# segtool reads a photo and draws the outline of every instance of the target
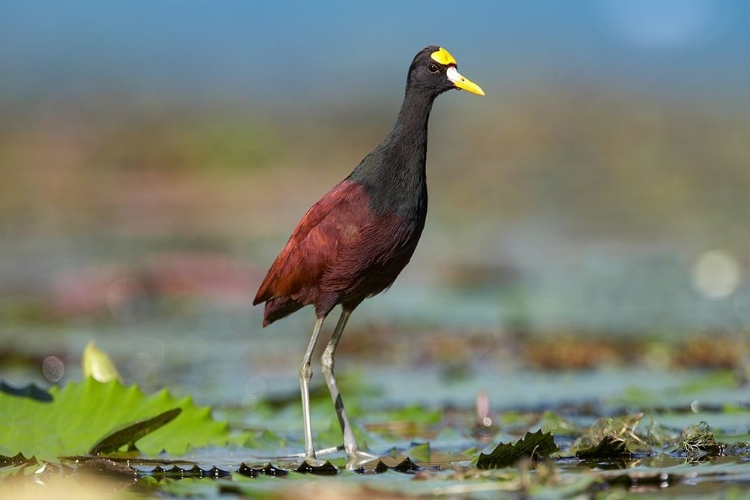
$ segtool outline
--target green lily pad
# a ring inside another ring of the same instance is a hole
[[[414,461],[421,462],[429,462],[432,454],[430,443],[426,441],[426,443],[417,444],[413,444],[410,449],[405,454]]]
[[[165,451],[174,455],[183,455],[189,446],[224,445],[228,440],[228,427],[226,423],[212,419],[209,407],[197,407],[188,396],[178,401],[165,390],[153,395],[146,395],[136,386],[125,387],[117,381],[101,383],[89,378],[82,382],[68,384],[63,388],[54,387],[50,391],[54,401],[45,403],[0,393],[0,455],[13,456],[19,452],[45,460],[53,460],[62,455],[84,455],[95,445],[125,426],[156,417],[180,407],[181,413],[171,422],[137,439],[137,447],[143,454],[154,455]]]

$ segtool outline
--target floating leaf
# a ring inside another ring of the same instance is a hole
[[[439,410],[430,410],[418,405],[411,405],[395,410],[390,410],[388,413],[388,418],[393,421],[405,421],[411,424],[417,423],[429,425],[438,423],[443,417],[443,412]]]
[[[211,419],[210,408],[197,408],[189,397],[177,400],[165,390],[153,395],[146,395],[136,386],[126,387],[116,381],[104,384],[89,378],[82,382],[68,384],[63,388],[55,387],[50,391],[54,401],[50,403],[42,403],[26,398],[20,398],[0,393],[0,454],[11,456],[19,452],[45,460],[53,460],[60,455],[82,455],[115,428],[138,420],[149,419],[175,408],[181,408],[181,413],[173,422],[138,439],[137,447],[146,454],[155,455],[163,450],[176,455],[184,454],[188,446],[221,445],[226,443],[228,435],[227,423]]]
[[[523,458],[542,459],[559,450],[554,441],[552,434],[544,433],[540,430],[535,433],[527,432],[523,438],[514,444],[508,443],[501,443],[489,454],[480,453],[476,464],[479,469],[489,469],[505,467],[513,465]]]
[[[335,418],[332,418],[328,429],[317,434],[316,441],[320,448],[329,448],[341,446],[343,442],[343,436],[339,421]],[[360,446],[366,449],[371,438],[355,423],[355,424],[352,428],[356,439]],[[283,441],[280,446],[284,446]],[[280,445],[274,445],[277,447]]]
[[[401,462],[396,465],[393,469],[399,472],[408,473],[413,473],[418,472],[419,468],[409,457],[405,457]]]
[[[563,435],[568,436],[576,434],[579,430],[577,426],[572,422],[559,414],[551,411],[546,411],[542,416],[542,420],[538,423],[542,431],[550,433],[558,436]]]
[[[333,475],[337,475],[339,471],[330,461],[327,461],[321,465],[310,465],[307,461],[303,461],[301,465],[296,469],[297,472],[304,473],[311,473],[317,475],[329,476]]]
[[[577,457],[583,459],[621,458],[631,457],[631,453],[628,449],[626,441],[622,439],[612,436],[605,436],[597,445],[582,449],[575,453]]]
[[[265,429],[257,436],[253,433],[247,434],[242,444],[245,448],[260,449],[273,449],[287,446],[287,440],[269,429]]]
[[[429,462],[431,457],[431,451],[430,442],[419,444],[414,444],[406,453],[409,458],[414,461],[423,462]]]
[[[23,454],[19,452],[13,457],[0,455],[0,468],[12,466],[16,466],[28,464],[36,461],[35,457],[26,458]]]
[[[128,445],[130,449],[134,448],[135,442],[141,438],[163,426],[175,419],[182,412],[181,408],[174,408],[160,414],[155,417],[149,419],[136,421],[136,422],[109,434],[104,438],[98,442],[89,450],[89,454],[94,455],[116,451],[123,446]]]
[[[136,470],[126,464],[104,458],[93,458],[91,459],[82,461],[77,468],[77,473],[89,473],[98,475],[134,477],[138,474]]]

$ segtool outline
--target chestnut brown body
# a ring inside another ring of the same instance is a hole
[[[254,302],[265,302],[264,326],[288,315],[309,304],[313,304],[318,317],[326,316],[338,303],[351,311],[366,298],[381,292],[390,286],[409,261],[416,247],[424,225],[424,216],[415,221],[409,221],[394,213],[377,214],[370,207],[369,197],[364,186],[347,178],[330,191],[309,210],[299,223],[262,283]]]

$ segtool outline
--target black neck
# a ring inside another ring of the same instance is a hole
[[[378,213],[396,213],[403,216],[412,216],[416,213],[426,211],[427,203],[426,178],[425,168],[429,117],[435,96],[421,90],[407,87],[405,97],[396,122],[391,132],[378,147],[363,160],[350,176],[351,179],[364,185],[370,195],[372,208]]]
[[[426,152],[427,139],[428,121],[435,96],[414,90],[408,88],[394,128],[389,136],[399,140],[422,146]]]

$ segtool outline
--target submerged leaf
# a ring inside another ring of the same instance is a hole
[[[527,432],[523,438],[514,444],[508,443],[501,443],[489,454],[480,453],[476,464],[479,469],[489,469],[505,467],[513,465],[523,458],[543,459],[548,457],[559,450],[554,441],[552,434],[544,433],[540,430],[535,433]]]
[[[53,460],[62,455],[83,455],[104,435],[111,432],[112,428],[141,419],[148,419],[179,407],[182,412],[174,421],[138,439],[138,447],[144,454],[155,455],[163,450],[176,455],[184,454],[188,446],[221,445],[226,443],[228,436],[227,423],[212,419],[209,408],[196,407],[190,398],[177,400],[165,390],[153,395],[146,395],[136,386],[126,387],[116,381],[104,384],[89,378],[82,382],[68,384],[63,388],[53,387],[51,391],[54,401],[50,403],[42,403],[25,398],[19,398],[0,393],[0,454],[12,456],[19,452],[45,460]]]
[[[4,381],[0,381],[0,392],[16,396],[29,398],[37,401],[48,402],[52,401],[52,396],[47,392],[39,387],[35,384],[31,383],[24,387],[18,388],[8,385]]]

